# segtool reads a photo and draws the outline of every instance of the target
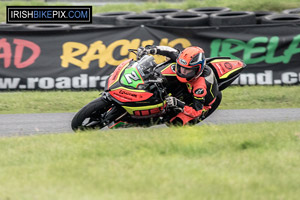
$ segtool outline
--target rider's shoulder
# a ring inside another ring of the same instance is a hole
[[[208,66],[206,65],[204,69],[202,74],[201,75],[202,77],[206,77],[211,75],[212,73],[212,69]]]
[[[207,90],[205,79],[205,77],[201,76],[199,77],[192,82],[190,83],[193,89],[193,91],[192,92],[195,97],[199,97],[200,98],[205,96],[207,92],[206,90]]]

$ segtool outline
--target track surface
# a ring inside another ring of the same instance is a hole
[[[6,136],[27,135],[49,133],[55,133],[72,132],[70,125],[72,118],[76,113],[42,113],[40,114],[4,114],[0,115],[0,137]],[[285,121],[300,121],[300,108],[292,108],[290,109],[252,109],[230,110],[218,110],[214,113],[207,119],[199,124],[208,123],[215,124],[219,124],[226,123],[224,124],[235,123],[242,123],[272,121],[272,122]]]

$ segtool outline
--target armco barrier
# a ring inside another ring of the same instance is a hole
[[[148,26],[141,25],[137,26],[131,26],[91,28],[86,27],[81,29],[53,30],[42,31],[38,30],[0,30],[0,91],[15,90],[30,90],[39,89],[43,90],[64,89],[84,89],[103,88],[108,75],[114,70],[117,65],[129,58],[134,58],[133,54],[129,55],[127,50],[130,48],[135,49],[142,45],[166,45],[181,49],[193,45],[202,47],[206,52],[206,57],[225,56],[243,59],[248,66],[234,84],[247,85],[300,84],[300,25],[296,23],[285,24],[271,24],[249,25],[219,26],[213,27],[206,26],[189,28],[185,27]],[[156,57],[157,61],[162,58]]]

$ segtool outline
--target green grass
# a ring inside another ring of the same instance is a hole
[[[232,0],[207,0],[203,1],[195,0],[187,0],[181,3],[170,3],[153,1],[149,0],[148,2],[144,3],[136,4],[132,3],[118,4],[109,4],[101,6],[93,6],[93,13],[107,12],[114,11],[131,11],[140,12],[145,10],[154,9],[161,9],[170,8],[185,9],[200,7],[213,7],[217,6],[224,7],[228,7],[235,11],[246,11],[267,10],[280,12],[285,9],[296,8],[300,6],[300,0],[291,0],[287,1],[275,0],[262,0],[254,2],[247,0],[238,0],[240,1]],[[63,3],[47,4],[41,0],[29,1],[16,1],[0,2],[0,22],[5,20],[6,6],[32,5],[34,6],[43,5],[68,5],[68,3]]]
[[[292,122],[224,125],[206,125],[182,128],[140,129],[129,129],[89,132],[74,134],[53,134],[19,137],[0,138],[0,200],[48,200],[80,200],[142,199],[161,200],[194,199],[253,200],[299,199],[300,171],[300,121]],[[0,114],[15,113],[76,112],[84,105],[100,95],[98,91],[84,91],[78,92],[66,91],[28,92],[7,92],[0,93]],[[266,108],[300,108],[299,86],[287,87],[273,86],[252,86],[250,87],[230,87],[223,92],[223,99],[219,109]],[[214,6],[224,6],[229,7],[233,10],[264,10],[281,11],[285,9],[299,7],[300,0],[283,1],[275,0],[263,0],[255,2],[246,0],[208,0],[202,1],[188,0],[181,4],[155,3],[94,6],[92,13],[129,10],[139,12],[150,9],[177,8],[185,9],[197,7]],[[48,5],[41,1],[17,2],[0,2],[0,22],[5,20],[5,5]]]
[[[155,3],[151,2],[139,4],[135,4],[131,3],[119,5],[114,4],[110,4],[102,6],[93,6],[93,12],[96,13],[100,12],[119,11],[124,11],[124,10],[140,12],[145,10],[154,9],[159,9],[174,8],[188,10],[186,9],[201,7],[228,7],[235,11],[248,11],[267,10],[281,12],[282,10],[299,7],[300,0],[281,1],[279,0],[264,0],[258,1],[254,3],[248,0],[242,0],[238,1],[234,0],[207,0],[203,1],[193,0],[187,0],[182,3],[169,3],[163,2]]]
[[[285,87],[279,86],[245,86],[243,87],[236,86],[227,88],[223,92],[223,97],[222,102],[219,109],[253,109],[274,108],[300,108],[300,86],[283,86]]]
[[[83,91],[79,92],[69,91],[50,91],[46,92],[30,91],[24,91],[22,92],[4,92],[0,94],[0,114],[25,113],[44,113],[67,112],[76,112],[86,104],[99,96],[99,91]],[[287,86],[283,87],[279,86],[247,86],[243,87],[233,86],[235,87],[230,87],[223,91],[223,98],[219,109],[236,109],[259,108],[300,108],[300,99],[299,86]]]
[[[45,200],[69,200],[86,199],[93,200],[130,199],[161,200],[193,199],[252,200],[262,199],[279,200],[283,199],[294,200],[299,199],[300,175],[299,171],[300,159],[300,121],[296,122],[223,125],[207,125],[181,128],[141,129],[127,129],[92,132],[75,134],[59,134],[4,138],[0,138],[0,199],[6,200],[30,200],[34,199]]]
[[[9,92],[1,93],[0,98],[0,114],[23,113],[44,113],[67,112],[75,112],[77,111],[86,104],[99,96],[100,91],[83,91],[79,92],[65,91],[51,91],[47,92],[33,91],[24,91],[22,92]]]

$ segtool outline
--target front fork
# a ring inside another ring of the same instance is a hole
[[[123,117],[127,114],[127,111],[123,108],[120,106],[114,104],[110,95],[108,92],[104,92],[101,94],[103,98],[107,101],[111,102],[112,106],[111,109],[106,112],[104,116],[102,116],[103,120],[103,125],[105,126],[111,124],[112,122],[120,120]]]

